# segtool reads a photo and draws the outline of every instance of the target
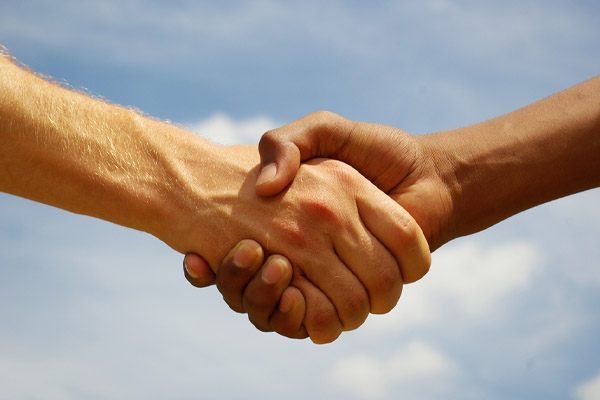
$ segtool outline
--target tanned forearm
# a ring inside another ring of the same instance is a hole
[[[438,155],[437,164],[441,175],[451,187],[454,211],[450,230],[451,238],[470,234],[486,228],[510,216],[539,204],[588,189],[600,186],[600,76],[513,112],[479,124],[459,129],[424,136],[422,141]]]

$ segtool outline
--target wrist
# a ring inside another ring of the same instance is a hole
[[[456,238],[476,233],[493,225],[513,213],[511,195],[514,184],[509,175],[515,163],[511,158],[511,150],[497,138],[493,140],[482,140],[482,136],[495,129],[489,124],[485,127],[477,125],[425,135],[428,150],[440,182],[448,194],[449,202],[447,229],[441,234],[443,244]]]
[[[435,196],[439,201],[439,208],[435,217],[436,221],[430,222],[430,225],[434,227],[428,237],[431,251],[460,236],[463,229],[462,225],[461,208],[463,194],[463,188],[460,180],[463,176],[457,151],[456,144],[450,136],[451,132],[439,132],[415,137],[420,145],[422,161],[419,165],[423,165],[421,175],[426,176],[430,187],[428,196]]]
[[[210,197],[209,191],[213,186],[214,177],[221,165],[222,158],[217,156],[223,147],[206,141],[194,134],[174,126],[154,121],[142,120],[139,138],[147,144],[146,158],[152,159],[153,169],[148,180],[148,187],[143,198],[136,200],[136,222],[142,225],[133,227],[152,234],[178,251],[183,252],[189,251],[181,242],[182,232],[190,231],[189,226],[192,222],[191,213],[205,209]]]
[[[169,230],[182,225],[177,218],[177,211],[182,208],[185,199],[182,186],[188,181],[178,153],[189,147],[195,136],[174,126],[143,117],[133,111],[119,109],[119,118],[111,125],[128,127],[119,134],[125,139],[116,143],[114,168],[106,168],[106,172],[96,174],[98,182],[92,186],[92,190],[98,190],[109,199],[100,210],[89,214],[124,226],[149,233],[163,240],[167,237]],[[212,144],[206,141],[203,148],[208,152]],[[101,161],[100,166],[113,164],[109,161]],[[196,149],[198,157],[202,157],[200,149]],[[94,200],[93,204],[100,203]]]
[[[178,252],[185,253],[192,251],[201,254],[209,263],[214,271],[234,241],[243,237],[224,241],[223,238],[234,237],[234,232],[228,232],[234,208],[239,201],[240,194],[243,188],[255,184],[248,179],[256,178],[258,171],[258,154],[255,146],[224,146],[211,143],[194,134],[175,127],[158,124],[153,129],[160,129],[160,139],[156,143],[158,155],[157,162],[159,181],[153,193],[154,201],[148,203],[149,207],[145,214],[155,215],[149,232]]]

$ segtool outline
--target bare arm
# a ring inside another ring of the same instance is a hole
[[[543,203],[585,190],[600,186],[600,76],[513,112],[479,124],[450,131],[424,136],[420,138],[427,153],[435,157],[443,181],[449,183],[454,213],[450,223],[448,239],[477,232],[517,213]]]
[[[256,192],[268,196],[276,193],[292,180],[300,161],[316,157],[330,157],[349,163],[407,209],[416,219],[424,231],[432,250],[457,237],[477,232],[519,212],[539,204],[600,185],[600,80],[599,76],[506,115],[472,126],[421,136],[413,136],[393,127],[375,124],[353,122],[328,112],[314,113],[287,126],[264,134],[259,147],[263,169]]]
[[[275,194],[293,180],[300,162],[315,157],[329,157],[349,163],[412,214],[423,230],[432,251],[455,238],[482,230],[524,210],[557,198],[600,186],[600,80],[599,76],[511,113],[473,126],[421,136],[413,136],[393,127],[376,124],[353,122],[329,112],[316,112],[281,128],[265,133],[260,144],[262,171],[257,183],[257,193],[266,196]],[[222,281],[219,288],[231,298],[243,295],[246,303],[258,304],[263,297],[240,286],[230,287],[229,282]],[[248,309],[250,316],[264,325],[264,314],[276,308],[274,303]],[[279,326],[293,326],[299,317],[295,314],[276,319]],[[264,293],[274,290],[255,278],[255,285]],[[406,283],[421,277],[420,273],[404,274]]]
[[[18,67],[6,57],[0,57],[0,134],[1,158],[0,190],[79,213],[96,216],[113,222],[147,231],[153,231],[152,222],[159,219],[149,217],[162,211],[156,193],[167,192],[174,177],[167,177],[166,168],[157,168],[159,163],[165,163],[153,149],[161,144],[155,141],[161,137],[148,133],[154,128],[153,123],[140,117],[134,112],[123,108],[115,107],[54,85]],[[136,217],[132,219],[131,209],[139,205]]]
[[[254,190],[259,160],[256,146],[218,146],[184,130],[143,117],[133,111],[102,102],[52,84],[20,68],[5,56],[0,58],[0,190],[75,212],[103,219],[152,234],[179,252],[195,252],[203,255],[214,271],[232,246],[243,238],[254,239],[269,251],[287,255],[294,269],[293,285],[305,296],[307,308],[304,324],[312,339],[318,342],[332,341],[343,330],[354,329],[362,323],[370,311],[385,312],[395,305],[402,288],[400,269],[417,262],[423,270],[429,267],[429,258],[426,243],[418,226],[410,216],[352,169],[338,162],[323,160],[305,166],[300,173],[304,177],[283,194],[271,199],[259,199]]]

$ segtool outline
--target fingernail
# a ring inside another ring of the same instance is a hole
[[[198,279],[199,277],[200,276],[193,271],[193,270],[188,267],[186,260],[186,258],[184,258],[183,264],[186,271],[189,276],[194,279]]]
[[[287,266],[283,260],[274,258],[270,260],[267,265],[262,272],[262,280],[268,284],[272,285],[280,281],[283,277]]]
[[[233,263],[239,268],[250,268],[256,260],[257,254],[249,245],[243,243],[238,246],[233,258]]]
[[[273,179],[276,175],[277,171],[277,167],[275,163],[271,163],[266,166],[262,169],[260,174],[257,180],[257,185],[260,185]]]

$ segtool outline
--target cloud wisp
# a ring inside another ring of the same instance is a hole
[[[431,389],[436,397],[444,393],[448,393],[449,388],[461,373],[455,361],[429,343],[417,340],[407,344],[387,357],[382,359],[368,354],[357,354],[340,359],[334,366],[329,376],[330,385],[334,387],[336,391],[354,398],[395,398],[394,393],[400,393],[409,398],[419,392],[419,398],[428,398],[427,392]],[[435,381],[435,385],[428,384]]]
[[[267,130],[276,128],[281,125],[271,118],[266,116],[259,116],[243,120],[235,120],[226,114],[221,112],[213,115],[201,121],[187,124],[185,124],[190,130],[198,134],[204,138],[215,143],[224,145],[245,144],[258,144],[261,137]]]
[[[600,372],[588,380],[579,385],[574,391],[574,400],[594,400],[600,398]]]

